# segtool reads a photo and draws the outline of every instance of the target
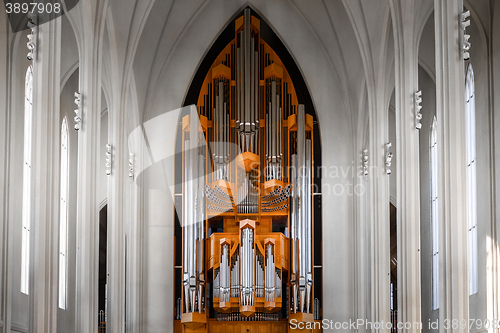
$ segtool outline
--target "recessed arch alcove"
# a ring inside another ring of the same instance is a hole
[[[250,70],[255,72],[255,101],[257,125],[261,132],[257,135],[254,152],[259,160],[259,165],[268,165],[264,157],[269,155],[264,144],[268,138],[266,117],[272,113],[274,101],[269,97],[270,91],[277,91],[278,120],[283,127],[278,145],[283,147],[285,157],[282,163],[283,173],[279,179],[284,186],[291,181],[286,169],[291,163],[292,151],[296,153],[297,148],[292,148],[291,140],[297,140],[297,132],[291,122],[299,118],[299,104],[305,109],[306,136],[311,142],[311,183],[310,224],[312,244],[310,253],[313,278],[310,305],[311,318],[321,319],[322,285],[322,229],[321,188],[321,145],[318,118],[308,87],[294,59],[278,36],[259,13],[248,7],[233,15],[226,26],[212,44],[200,62],[188,88],[183,102],[184,110],[177,127],[175,168],[176,189],[175,198],[184,202],[183,184],[185,163],[185,139],[193,134],[186,134],[190,113],[188,106],[196,104],[199,117],[208,143],[218,140],[214,131],[220,115],[218,100],[223,90],[225,105],[227,100],[227,111],[228,139],[239,145],[241,140],[237,135],[239,92],[238,70],[238,50],[243,44],[241,34],[245,27],[245,10],[251,19],[249,25],[255,48],[256,67]],[[174,233],[175,243],[174,266],[174,306],[175,330],[179,330],[186,306],[183,300],[183,281],[187,281],[183,274],[184,250],[182,241],[186,230],[183,226],[182,213],[178,210],[175,214]],[[214,287],[219,268],[206,269],[204,305],[208,326],[217,320],[243,321],[238,310],[233,307],[237,295],[231,295],[231,306],[221,309]],[[283,261],[289,261],[291,253],[288,233],[290,211],[279,206],[277,216],[270,216],[265,208],[260,207],[254,213],[242,214],[246,218],[254,218],[264,231],[283,234]],[[289,315],[289,290],[283,290],[279,305],[265,313],[259,311],[258,304],[250,317],[255,321],[263,322],[277,320],[286,325]],[[220,220],[215,215],[205,221],[206,239],[205,252],[214,248],[212,237],[220,232],[234,232],[231,218],[226,210]],[[265,192],[271,178],[266,175],[268,169],[260,166],[259,175],[254,179]],[[291,277],[283,262],[279,277],[285,289]],[[216,179],[218,185],[223,180],[234,185],[238,176],[228,175],[223,179]],[[207,173],[216,166],[214,161],[206,157]],[[239,204],[234,204],[236,224],[241,223],[239,215]],[[204,261],[210,266],[209,253],[205,253]],[[231,160],[238,159],[231,151]],[[226,194],[237,196],[228,189]],[[233,245],[231,252],[240,250]],[[255,271],[255,282],[260,279]],[[257,199],[258,205],[262,205],[263,201]],[[274,191],[282,188],[274,186]],[[207,150],[207,156],[213,151]],[[254,172],[246,170],[247,174]],[[272,194],[268,189],[268,196]]]

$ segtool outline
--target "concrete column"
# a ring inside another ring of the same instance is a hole
[[[38,27],[37,38],[37,48],[34,62],[33,97],[33,149],[34,153],[33,174],[33,198],[30,253],[29,317],[29,332],[57,332],[58,284],[59,223],[59,199],[60,139],[60,64],[61,42],[61,18],[57,18]]]
[[[9,119],[10,110],[8,97],[11,93],[11,84],[9,84],[11,80],[9,67],[12,64],[10,54],[11,51],[9,43],[12,36],[9,26],[5,21],[8,16],[1,14],[0,19],[0,56],[0,132],[5,134],[0,137],[0,160],[5,161],[9,161],[8,139],[11,125]],[[0,202],[3,202],[0,206],[0,219],[4,222],[0,230],[0,272],[8,272],[8,260],[7,251],[9,240],[7,227],[9,223],[7,206],[9,194],[8,187],[8,163],[0,163]],[[0,275],[0,332],[4,333],[7,329],[8,316],[10,306],[8,304],[8,274],[4,273]]]
[[[369,117],[370,136],[369,157],[371,166],[369,176],[369,192],[371,197],[369,227],[371,250],[370,266],[371,276],[369,289],[371,293],[371,322],[384,323],[390,322],[390,217],[389,204],[390,200],[389,185],[389,176],[386,172],[385,163],[385,145],[388,141],[388,101],[385,81],[386,77],[376,70],[372,75],[367,74]],[[390,332],[386,324],[378,332]]]
[[[440,293],[439,305],[440,332],[446,331],[443,325],[446,320],[469,320],[468,265],[468,258],[466,178],[466,162],[465,91],[465,78],[460,39],[461,31],[459,17],[463,10],[463,0],[434,0],[435,18],[436,64],[436,98],[438,142],[438,187],[439,209],[439,268]],[[465,329],[460,328],[448,331],[459,332],[469,332],[468,325]]]
[[[97,176],[99,156],[101,93],[101,69],[99,36],[95,36],[91,28],[82,40],[82,45],[80,53],[80,78],[79,88],[82,95],[82,124],[78,134],[78,169],[77,192],[77,234],[76,273],[76,324],[75,333],[97,332],[98,325],[98,283],[99,227],[99,209],[97,200]],[[92,27],[91,23],[87,23]]]
[[[109,182],[110,186],[108,192],[109,197],[108,202],[108,259],[108,274],[107,331],[120,333],[125,331],[125,242],[126,218],[125,209],[126,205],[125,192],[130,189],[127,185],[129,181],[128,174],[128,145],[125,139],[125,120],[126,110],[120,109],[120,101],[112,100],[109,106],[109,121],[111,125],[109,139],[112,146],[112,169]]]
[[[421,332],[421,326],[412,324],[421,323],[421,272],[420,237],[420,205],[419,132],[416,128],[414,101],[414,94],[418,89],[418,54],[416,25],[419,1],[409,0],[396,1],[392,0],[391,7],[395,45],[395,97],[396,119],[397,197],[397,270],[398,322],[405,323],[412,323],[411,329],[404,328],[399,332]]]

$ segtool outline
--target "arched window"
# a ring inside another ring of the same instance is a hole
[[[24,150],[23,173],[23,191],[22,214],[21,267],[21,292],[27,294],[29,290],[29,265],[30,239],[31,205],[32,152],[32,109],[33,95],[32,91],[33,85],[33,70],[32,66],[29,66],[26,73],[25,82],[25,96],[24,119]]]
[[[59,250],[59,306],[62,310],[66,308],[67,282],[67,241],[68,233],[67,235],[68,215],[68,186],[69,164],[69,147],[68,126],[66,117],[64,117],[61,129],[61,157],[60,180],[60,211],[59,234],[60,239]]]
[[[431,195],[431,226],[432,248],[432,266],[431,270],[432,280],[432,309],[439,309],[439,239],[438,224],[439,220],[438,215],[438,165],[437,142],[437,121],[435,116],[434,116],[431,127],[430,136],[430,181]]]
[[[467,173],[467,190],[468,212],[468,219],[469,271],[469,291],[470,295],[478,292],[478,261],[477,228],[477,206],[476,183],[476,145],[475,122],[475,94],[474,75],[472,65],[469,63],[466,76],[465,97],[466,107],[465,105],[466,117],[466,143]]]

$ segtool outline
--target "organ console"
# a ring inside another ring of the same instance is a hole
[[[226,46],[213,63],[203,83],[196,108],[182,118],[182,267],[182,301],[177,301],[177,313],[182,325],[175,327],[180,332],[228,332],[222,327],[230,322],[252,322],[279,332],[286,332],[290,320],[313,323],[319,301],[314,299],[312,203],[313,119],[298,101],[294,86],[285,67],[275,52],[260,36],[260,20],[252,15],[249,9],[244,9],[244,15],[234,21],[235,33],[233,41]]]

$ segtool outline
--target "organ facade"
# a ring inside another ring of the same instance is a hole
[[[313,156],[313,116],[307,113],[304,105],[299,103],[293,82],[278,55],[260,36],[260,19],[254,16],[249,9],[245,9],[242,15],[234,21],[234,38],[216,58],[203,81],[196,106],[187,114],[183,115],[181,127],[182,163],[177,164],[182,170],[182,219],[182,273],[176,284],[176,332],[224,332],[252,327],[256,330],[286,332],[290,321],[310,323],[319,318],[319,302],[314,293],[312,198]]]

